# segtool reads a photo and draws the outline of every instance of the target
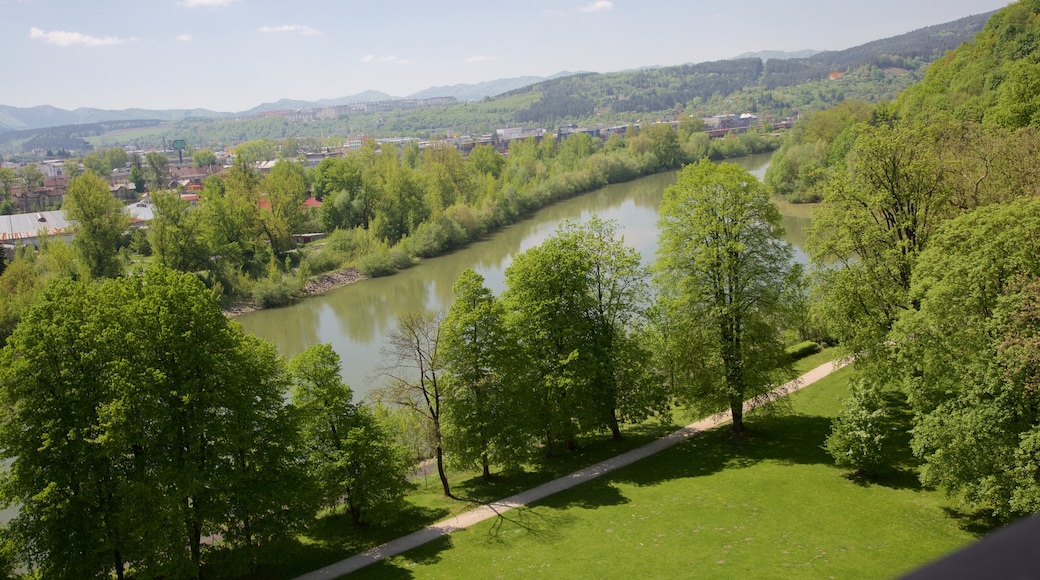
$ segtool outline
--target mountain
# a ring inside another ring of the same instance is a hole
[[[138,109],[108,110],[92,108],[80,108],[70,111],[47,105],[25,108],[0,105],[0,132],[113,121],[140,120],[177,121],[190,118],[219,118],[231,115],[204,109],[184,109],[156,110]]]
[[[749,52],[733,57],[728,60],[737,60],[751,58],[758,58],[764,61],[772,59],[781,60],[797,59],[810,57],[820,53],[821,51],[808,49],[799,51],[789,52],[773,50],[769,50],[754,52]]]
[[[499,79],[472,84],[461,84],[433,87],[411,94],[408,98],[420,99],[451,96],[461,101],[477,101],[487,97],[493,97],[517,89],[545,81],[578,74],[564,71],[547,77],[525,76],[503,79]]]
[[[353,95],[343,97],[313,101],[282,99],[272,103],[264,103],[248,110],[235,113],[239,116],[249,116],[270,111],[312,109],[366,102],[377,102],[398,98],[379,91],[370,90]]]

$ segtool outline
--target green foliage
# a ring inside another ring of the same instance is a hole
[[[1036,397],[1040,318],[1037,297],[1040,286],[1040,266],[1037,262],[1040,202],[1029,196],[1012,202],[982,207],[946,223],[922,255],[911,289],[912,302],[918,305],[901,318],[890,336],[898,351],[901,377],[917,418],[913,441],[915,453],[927,461],[922,471],[922,481],[965,493],[966,500],[1005,519],[1032,512],[1040,502],[1040,473],[1033,458],[1040,404]]]
[[[878,387],[860,382],[850,385],[850,399],[842,399],[844,407],[832,423],[831,430],[823,446],[839,466],[853,469],[859,474],[876,477],[886,465],[886,457],[883,451],[883,444],[888,435],[886,422],[890,416],[882,394]]]
[[[323,503],[333,507],[345,502],[355,526],[400,506],[407,484],[406,477],[408,466],[403,448],[394,444],[389,434],[367,407],[352,404],[352,392],[340,377],[340,358],[327,343],[310,347],[290,360],[288,369],[293,381],[292,404],[298,412],[302,437],[308,456],[308,468],[318,485]]]
[[[75,223],[75,232],[72,245],[89,275],[94,278],[111,277],[121,274],[123,269],[118,255],[118,242],[130,223],[130,219],[121,203],[109,193],[107,181],[91,172],[70,180],[66,193],[64,208],[67,218]]]
[[[739,166],[702,161],[680,170],[677,183],[666,190],[661,206],[659,245],[655,279],[659,304],[658,324],[665,339],[662,364],[676,394],[704,411],[716,411],[728,406],[732,410],[734,431],[741,432],[743,401],[766,393],[790,375],[790,360],[780,340],[787,289],[794,281],[791,268],[792,249],[784,240],[779,213],[757,179]]]
[[[94,283],[65,280],[51,285],[24,317],[3,350],[1,403],[6,417],[0,428],[0,449],[11,462],[2,491],[4,502],[21,506],[8,531],[18,550],[19,561],[48,577],[106,577],[119,568],[140,576],[197,577],[203,556],[202,536],[223,533],[226,545],[240,547],[254,560],[256,546],[295,532],[309,510],[295,432],[283,401],[286,379],[274,346],[244,335],[226,319],[198,278],[155,266],[136,276]],[[67,349],[67,355],[53,357],[55,343]]]
[[[796,361],[811,355],[818,353],[821,349],[819,344],[813,341],[807,340],[790,347],[786,349],[792,359]]]

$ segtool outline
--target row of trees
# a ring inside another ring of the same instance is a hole
[[[431,312],[402,317],[390,340],[383,401],[411,409],[426,420],[445,495],[451,495],[444,469],[444,455],[461,466],[478,468],[489,478],[491,464],[509,468],[522,464],[536,448],[547,455],[574,448],[579,435],[604,430],[620,439],[622,423],[637,424],[651,417],[665,415],[677,401],[704,413],[731,409],[734,431],[742,433],[744,400],[766,395],[791,376],[790,357],[781,338],[801,302],[797,293],[799,270],[792,267],[790,246],[783,241],[779,215],[758,181],[739,166],[704,162],[684,168],[662,205],[660,256],[653,269],[654,287],[635,250],[625,246],[614,224],[593,218],[583,225],[568,222],[541,245],[516,256],[506,273],[507,288],[500,298],[493,295],[478,274],[467,270],[453,286],[457,299],[443,320]]]

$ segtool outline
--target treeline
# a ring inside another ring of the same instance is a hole
[[[807,246],[816,268],[812,305],[815,321],[857,358],[858,382],[827,443],[836,460],[870,477],[883,478],[900,469],[916,469],[923,484],[943,487],[969,507],[1005,521],[1040,510],[1040,469],[1036,460],[1040,433],[1040,401],[1037,397],[1038,324],[1036,298],[1040,280],[1037,209],[1040,192],[1040,140],[1035,91],[1024,89],[1040,61],[1033,47],[1040,36],[1040,1],[1015,2],[994,15],[973,42],[953,51],[931,67],[924,82],[909,89],[892,105],[849,104],[808,117],[776,155],[766,179],[778,192],[819,200]],[[916,464],[895,463],[886,449],[893,438],[892,421],[907,431]]]
[[[270,344],[248,335],[222,315],[213,292],[195,275],[156,265],[130,275],[59,280],[44,289],[0,351],[0,456],[11,461],[0,498],[20,511],[0,533],[0,562],[8,573],[18,566],[48,578],[141,577],[221,577],[263,572],[288,544],[305,542],[328,513],[346,512],[356,526],[399,518],[408,467],[398,433],[382,417],[398,417],[353,401],[339,374],[339,358],[328,345],[314,346],[285,362]],[[585,224],[566,223],[541,245],[517,256],[506,272],[507,291],[496,298],[473,271],[465,271],[453,287],[457,300],[446,315],[423,311],[401,317],[387,339],[379,400],[400,410],[416,438],[435,456],[444,496],[453,497],[444,464],[511,476],[538,455],[552,456],[575,450],[582,436],[603,431],[621,439],[623,426],[666,417],[675,404],[704,414],[730,408],[735,432],[743,432],[743,400],[764,396],[793,374],[785,343],[798,342],[800,271],[793,266],[778,212],[757,180],[741,167],[702,160],[683,169],[662,202],[661,250],[651,278],[637,251],[625,245],[614,224],[594,217]]]

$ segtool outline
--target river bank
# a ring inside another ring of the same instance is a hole
[[[295,299],[299,300],[319,296],[329,291],[353,284],[364,279],[364,277],[355,266],[342,270],[325,273],[310,277],[304,287],[296,293]],[[234,301],[224,312],[226,316],[232,317],[261,310],[264,308],[254,299]]]

